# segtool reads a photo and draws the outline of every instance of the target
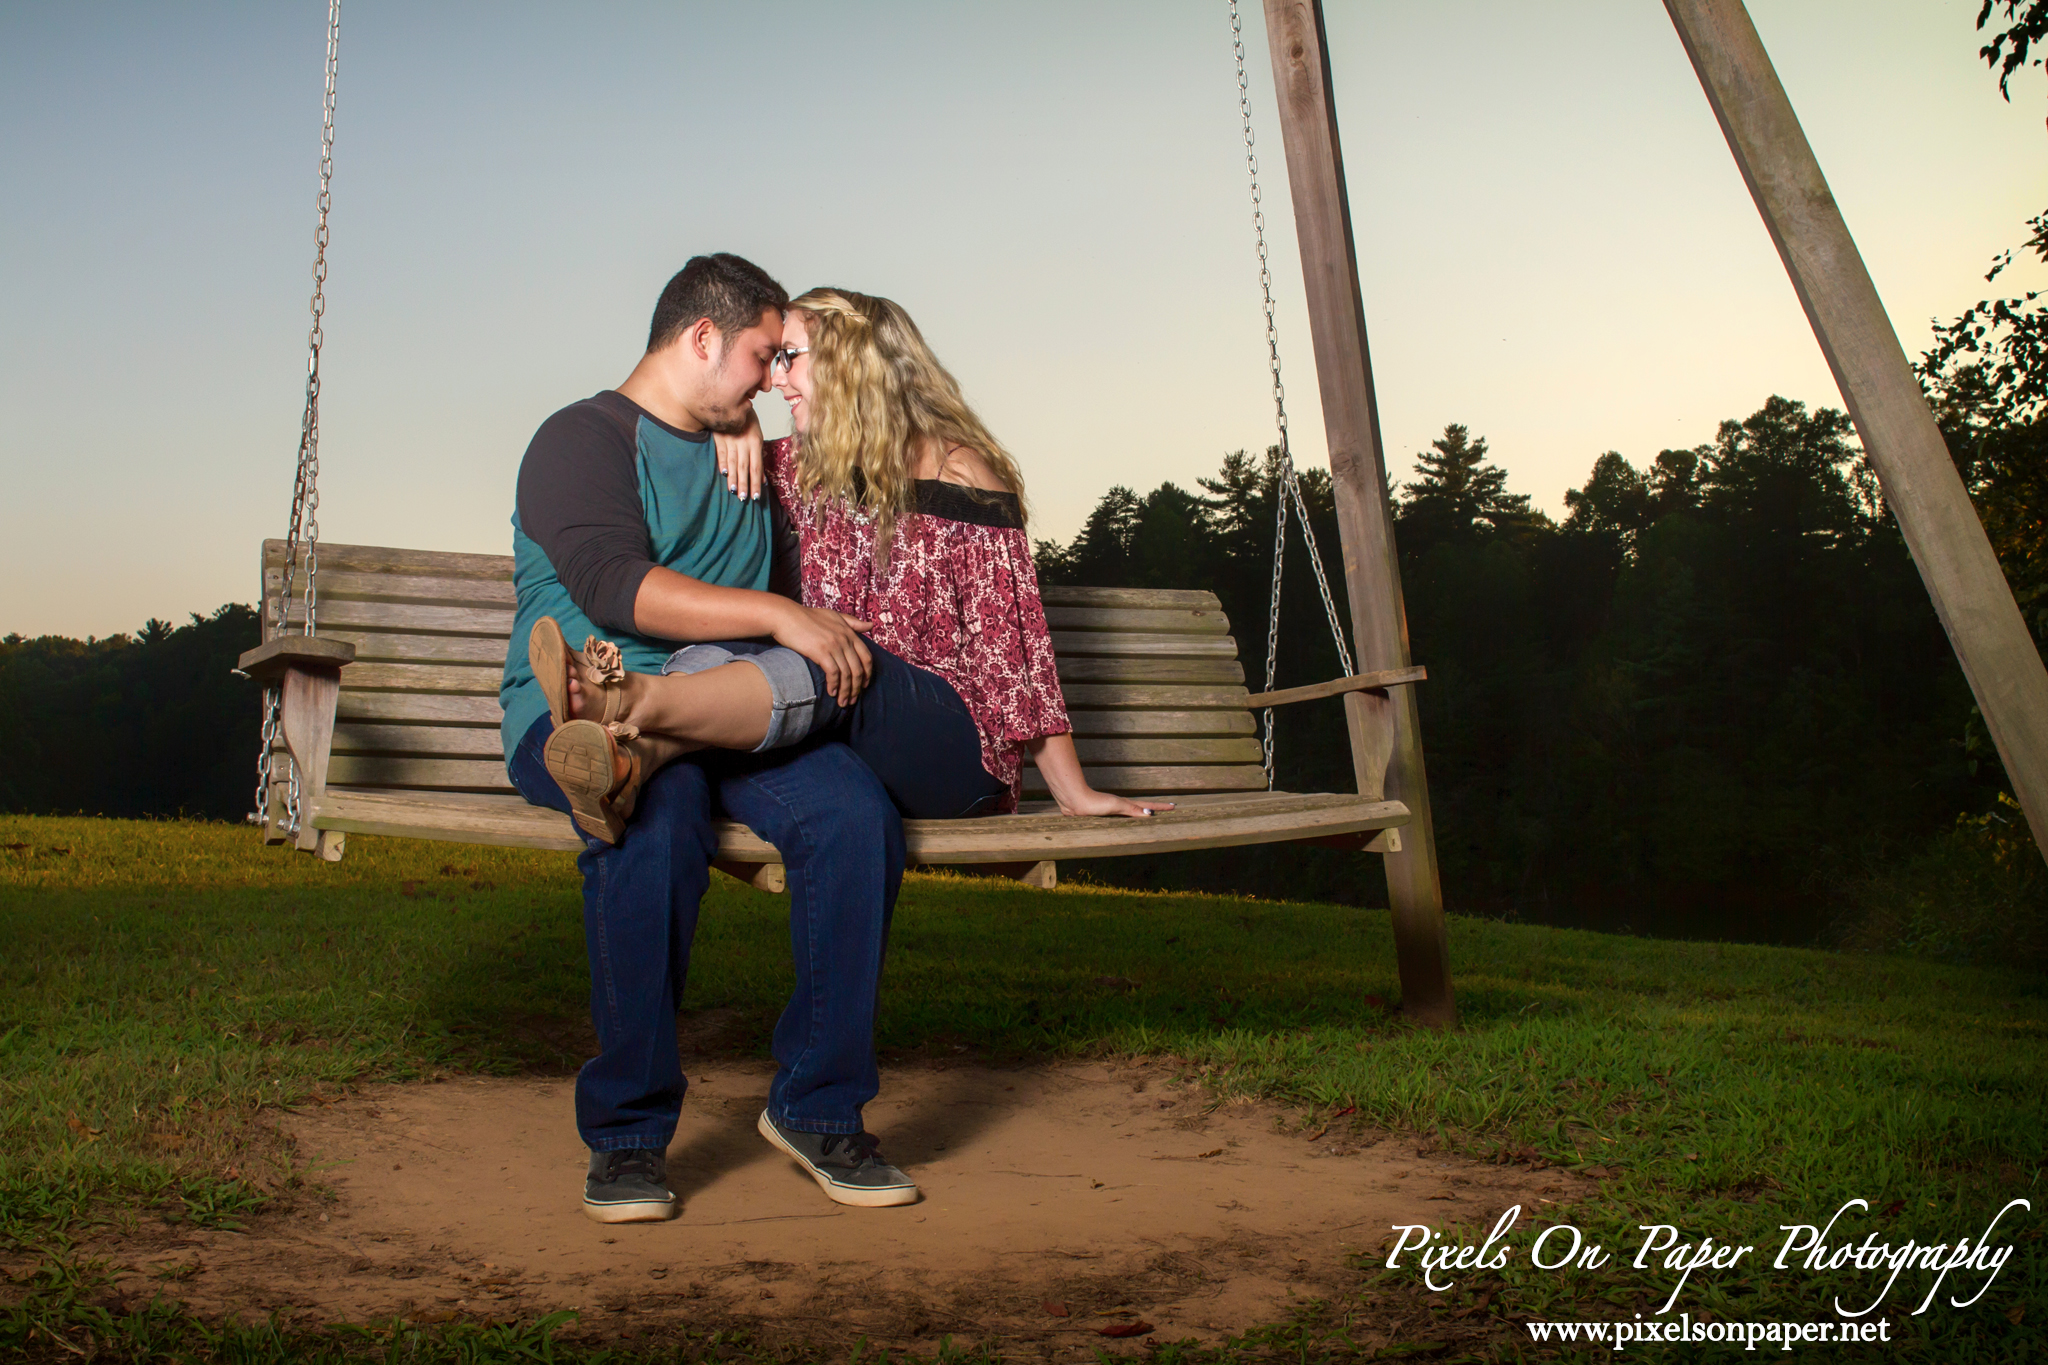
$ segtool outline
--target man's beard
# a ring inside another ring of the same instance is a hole
[[[715,434],[734,435],[741,434],[747,430],[754,416],[750,402],[728,415],[708,417],[705,421],[706,428]]]
[[[736,406],[721,413],[713,413],[703,417],[707,429],[715,434],[734,435],[744,433],[753,415],[751,399],[744,399]],[[711,370],[711,379],[714,384],[724,376],[730,356],[722,354]]]

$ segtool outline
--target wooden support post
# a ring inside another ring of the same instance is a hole
[[[1410,667],[1408,637],[1326,47],[1320,0],[1263,0],[1308,300],[1356,648],[1356,668],[1362,673]],[[1406,803],[1413,814],[1397,849],[1384,856],[1405,1014],[1423,1023],[1448,1027],[1456,1018],[1415,690],[1404,685],[1384,692],[1352,692],[1345,699],[1355,755],[1383,747],[1391,718],[1392,754],[1385,775],[1385,797]]]
[[[1803,131],[1741,0],[1664,0],[1797,293],[1986,722],[2042,854],[2048,857],[2048,675],[1922,392]]]

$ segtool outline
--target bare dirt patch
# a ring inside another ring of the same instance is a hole
[[[579,1208],[585,1153],[574,1131],[568,1079],[461,1080],[375,1088],[282,1122],[316,1191],[235,1233],[150,1224],[93,1249],[125,1269],[116,1287],[126,1296],[165,1292],[203,1313],[284,1314],[316,1321],[503,1319],[577,1308],[580,1332],[615,1338],[731,1324],[816,1342],[928,1347],[940,1337],[1002,1339],[1052,1355],[1092,1354],[1106,1325],[1151,1323],[1156,1340],[1213,1339],[1284,1318],[1305,1299],[1333,1297],[1357,1283],[1345,1255],[1380,1247],[1393,1223],[1487,1223],[1515,1202],[1534,1212],[1577,1197],[1590,1186],[1560,1171],[1480,1164],[1418,1149],[1413,1137],[1297,1129],[1282,1110],[1243,1102],[1218,1106],[1164,1063],[1054,1065],[1008,1070],[966,1064],[889,1067],[867,1123],[925,1191],[922,1203],[890,1210],[841,1208],[753,1131],[772,1070],[760,1062],[698,1062],[668,1168],[684,1212],[670,1224],[603,1227]],[[1366,1346],[1376,1331],[1362,1322],[1352,1336]]]

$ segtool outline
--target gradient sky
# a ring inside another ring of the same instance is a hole
[[[1108,485],[1191,481],[1273,434],[1225,3],[1210,2],[419,4],[350,0],[344,6],[323,420],[322,535],[337,541],[505,553],[513,474],[530,433],[551,410],[622,380],[637,355],[655,293],[688,254],[725,248],[753,256],[792,288],[844,284],[902,301],[1026,468],[1039,536],[1068,537]],[[255,596],[258,542],[285,529],[302,395],[324,11],[317,1],[177,5],[0,3],[0,632],[105,634]],[[1643,463],[1664,446],[1697,444],[1774,393],[1832,406],[1840,399],[1668,21],[1657,0],[1325,0],[1362,279],[1392,477],[1450,421],[1484,435],[1517,489],[1551,511],[1608,448]],[[2044,203],[2042,79],[2030,70],[2007,105],[1976,55],[1975,0],[1752,0],[1750,7],[1908,350],[1984,292],[1983,269]],[[1252,3],[1248,42],[1297,455],[1321,460],[1320,417],[1262,30]]]

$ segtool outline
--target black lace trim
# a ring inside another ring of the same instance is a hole
[[[1024,523],[1020,501],[1015,494],[1005,491],[984,490],[935,479],[924,479],[915,481],[914,507],[917,512],[963,523],[1005,529],[1022,529]]]

